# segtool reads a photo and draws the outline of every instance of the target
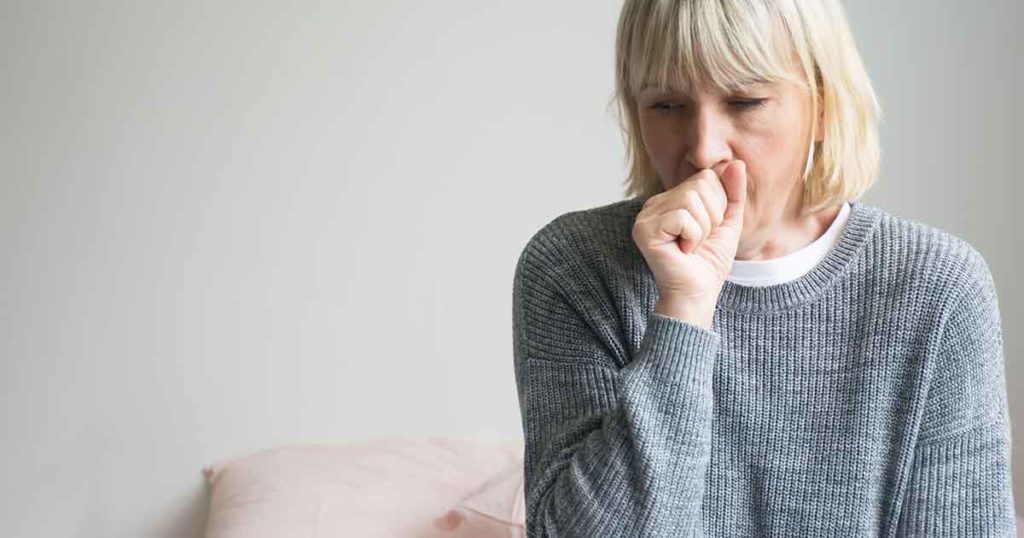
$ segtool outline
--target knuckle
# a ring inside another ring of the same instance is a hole
[[[653,211],[655,207],[658,203],[657,194],[645,200],[640,209],[637,215],[636,219],[639,220],[649,215]]]
[[[713,191],[714,193],[713,186],[709,183],[703,181],[699,188],[699,192],[705,199],[712,200],[714,199]]]
[[[701,204],[701,196],[699,192],[695,189],[686,192],[686,197],[690,204],[694,206]]]
[[[696,219],[691,211],[687,208],[681,208],[677,210],[680,212],[679,217],[682,223],[682,227],[687,231],[692,231],[693,227],[697,223]]]

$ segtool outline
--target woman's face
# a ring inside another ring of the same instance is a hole
[[[809,92],[792,82],[768,82],[751,85],[729,95],[695,85],[694,94],[687,95],[676,89],[670,92],[645,91],[638,96],[639,120],[646,149],[667,191],[702,169],[711,168],[720,173],[727,162],[737,159],[745,161],[748,177],[743,236],[756,236],[759,232],[768,233],[779,224],[798,214],[801,202],[803,173],[807,162],[810,138],[812,104]],[[817,140],[821,140],[822,129],[820,120]]]

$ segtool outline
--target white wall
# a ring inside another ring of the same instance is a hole
[[[385,435],[456,435],[511,439],[521,435],[511,364],[511,278],[519,251],[535,230],[561,212],[620,200],[624,153],[611,110],[613,41],[619,1],[273,2],[9,0],[0,5],[0,323],[0,429],[0,536],[164,537],[200,535],[206,514],[201,467],[215,460],[287,443],[337,443]],[[1013,132],[1024,121],[1020,100],[1022,6],[1011,0],[975,3],[863,0],[849,4],[850,18],[886,109],[883,180],[865,200],[961,234],[987,255],[1000,290],[1015,433],[1024,431],[1021,319],[1024,293],[1014,278],[1022,240],[1008,231],[1020,194]],[[1024,441],[1015,446],[1016,491],[1024,491]]]

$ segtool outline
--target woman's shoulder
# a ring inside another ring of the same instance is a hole
[[[952,289],[976,286],[992,279],[988,262],[979,249],[964,236],[943,227],[910,217],[876,206],[867,206],[872,211],[876,211],[879,217],[873,241],[876,258],[870,265],[879,270],[884,270],[895,278],[905,279],[926,280],[939,287]]]
[[[644,202],[642,198],[632,198],[610,203],[566,211],[553,217],[531,235],[520,256],[520,262],[528,256],[542,259],[549,267],[564,264],[577,265],[599,260],[607,261],[620,257],[634,258],[640,254],[632,240],[632,225]]]
[[[596,206],[572,210],[561,213],[551,219],[535,233],[533,240],[539,238],[551,240],[571,241],[585,239],[621,239],[622,230],[630,231],[636,216],[643,205],[644,200],[639,198],[628,199]]]

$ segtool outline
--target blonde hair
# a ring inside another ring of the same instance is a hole
[[[619,110],[619,124],[625,138],[629,175],[624,182],[627,196],[649,197],[665,190],[648,156],[640,131],[637,97],[644,87],[669,88],[669,74],[679,68],[681,89],[690,91],[694,81],[703,81],[726,93],[752,81],[794,81],[812,93],[812,124],[808,168],[804,177],[804,209],[813,212],[859,198],[877,179],[880,157],[878,126],[882,111],[857,50],[839,0],[625,0],[618,24],[616,42],[615,100]],[[814,141],[820,107],[824,107],[824,136],[822,142]],[[795,80],[790,67],[793,50],[798,58],[804,78]]]

